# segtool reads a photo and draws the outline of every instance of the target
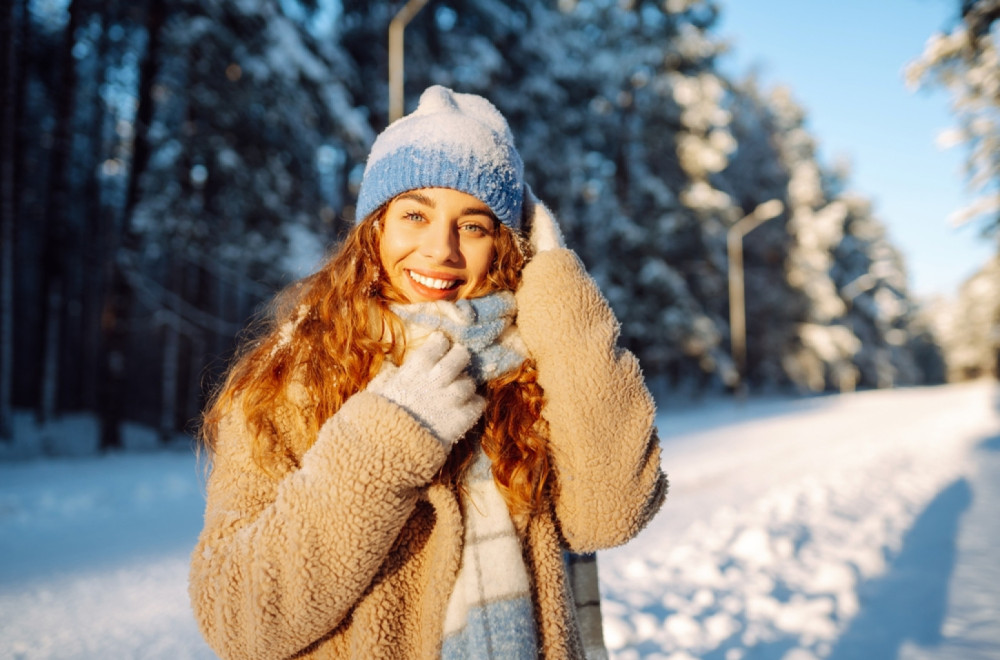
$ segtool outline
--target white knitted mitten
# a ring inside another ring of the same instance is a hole
[[[476,382],[463,371],[470,362],[469,350],[459,344],[452,344],[442,332],[433,332],[421,346],[407,353],[400,367],[388,362],[367,387],[368,391],[375,393],[399,405],[430,431],[448,449],[469,430],[480,417],[485,407],[485,400],[476,394]]]
[[[529,242],[534,254],[545,251],[566,247],[560,228],[551,212],[533,193],[529,185],[525,184],[524,215],[526,226],[529,236]]]

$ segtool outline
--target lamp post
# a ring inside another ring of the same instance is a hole
[[[736,370],[736,389],[738,394],[744,395],[744,386],[746,355],[746,333],[744,279],[743,250],[742,242],[745,235],[765,222],[776,217],[782,213],[784,206],[780,200],[772,199],[760,204],[728,229],[727,241],[729,268],[729,285],[731,353]]]
[[[389,124],[403,115],[404,98],[403,91],[403,70],[404,66],[403,41],[405,27],[427,3],[430,0],[408,0],[404,6],[399,10],[390,23],[388,33],[389,77]]]

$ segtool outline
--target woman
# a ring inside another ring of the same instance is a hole
[[[523,183],[523,167],[504,117],[485,99],[433,86],[423,93],[417,111],[390,125],[377,139],[368,160],[356,208],[360,221],[324,268],[287,289],[275,304],[271,329],[246,347],[205,414],[202,436],[212,455],[204,529],[192,557],[190,595],[205,639],[225,658],[439,657],[582,658],[583,645],[568,585],[565,552],[585,553],[625,542],[636,534],[660,507],[666,489],[653,422],[654,408],[635,357],[615,345],[618,323],[574,253],[562,247],[558,226]]]

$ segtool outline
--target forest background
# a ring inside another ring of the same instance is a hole
[[[187,442],[202,405],[248,322],[274,292],[313,270],[353,221],[353,205],[368,149],[388,120],[386,29],[402,3],[348,0],[155,0],[131,3],[84,0],[12,0],[3,11],[0,33],[3,101],[0,164],[0,435],[9,443],[27,428],[42,429],[43,450],[77,452],[126,446],[154,428],[152,443]],[[569,244],[581,255],[622,321],[623,343],[637,354],[656,393],[821,392],[935,383],[997,373],[1000,350],[1000,259],[989,261],[948,306],[920,304],[908,291],[905,263],[866,198],[850,191],[850,170],[821,161],[803,109],[787,89],[760,89],[752,77],[734,80],[717,66],[727,44],[714,33],[721,7],[711,0],[431,1],[405,28],[406,108],[429,83],[488,96],[509,119],[534,190],[559,216]],[[910,72],[914,81],[948,88],[955,102],[958,127],[952,137],[967,147],[970,181],[983,193],[972,213],[995,238],[1000,209],[998,0],[961,0],[952,31],[934,38]],[[733,352],[730,237],[742,244],[745,288],[746,365]],[[60,422],[88,420],[92,433],[74,434],[73,449],[58,444]]]

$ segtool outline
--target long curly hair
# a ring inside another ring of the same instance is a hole
[[[391,302],[404,302],[390,284],[380,265],[379,244],[385,211],[385,205],[351,230],[319,271],[292,284],[277,295],[238,352],[226,376],[209,401],[202,418],[200,440],[211,456],[224,418],[234,411],[241,414],[252,437],[251,456],[260,469],[276,477],[297,467],[302,456],[315,441],[322,423],[338,411],[349,397],[365,388],[387,358],[398,363],[404,353],[402,322],[388,307]],[[462,489],[462,478],[471,461],[475,435],[479,436],[484,451],[492,462],[494,479],[513,516],[529,515],[538,510],[550,471],[547,449],[548,428],[541,417],[543,396],[534,362],[528,358],[519,369],[483,386],[488,405],[476,428],[455,446],[434,481]],[[528,250],[522,238],[498,222],[492,265],[484,282],[472,295],[516,289]]]

